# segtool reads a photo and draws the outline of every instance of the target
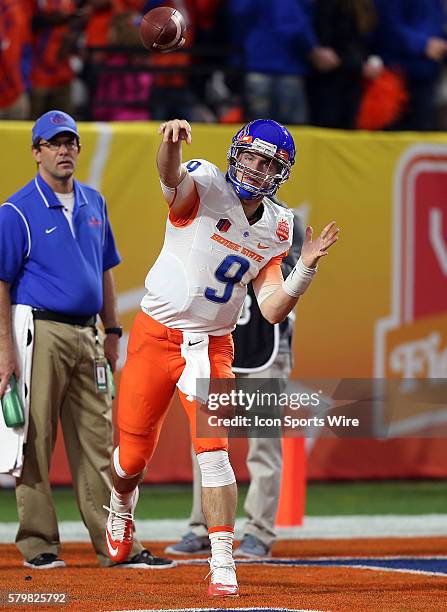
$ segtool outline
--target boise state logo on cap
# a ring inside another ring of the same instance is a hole
[[[50,121],[55,124],[58,125],[62,124],[66,122],[66,117],[68,117],[64,114],[57,112],[50,116]]]
[[[79,137],[77,126],[73,118],[65,112],[56,110],[51,110],[38,118],[32,129],[32,142],[35,143],[42,139],[49,140],[59,133],[64,132],[69,132]]]

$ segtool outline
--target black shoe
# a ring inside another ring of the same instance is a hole
[[[23,565],[30,568],[35,569],[51,569],[65,567],[65,562],[57,557],[57,555],[52,553],[42,553],[35,557],[29,561],[24,561]]]
[[[271,557],[271,548],[255,536],[248,534],[243,537],[238,548],[234,552],[234,557],[257,558],[267,558]]]
[[[153,556],[149,550],[143,549],[141,552],[133,556],[129,559],[127,561],[110,566],[114,568],[129,569],[167,569],[175,567],[177,564],[175,561],[159,557]]]
[[[191,555],[209,553],[211,550],[209,536],[198,536],[192,531],[184,535],[180,541],[165,548],[165,553],[175,555]]]

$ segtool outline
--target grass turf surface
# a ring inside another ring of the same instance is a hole
[[[447,512],[447,480],[415,480],[409,481],[334,482],[330,483],[310,483],[307,488],[306,516],[313,516],[395,514],[415,515]],[[141,488],[141,492],[136,514],[136,518],[155,519],[169,518],[180,519],[187,518],[190,514],[192,495],[191,485],[166,485],[160,486],[146,485]],[[68,487],[55,487],[53,491],[58,520],[80,520],[79,514],[72,489]],[[0,522],[17,522],[15,495],[13,489],[2,489],[0,493]],[[240,485],[239,490],[238,516],[243,516],[243,504],[247,490],[247,485]]]

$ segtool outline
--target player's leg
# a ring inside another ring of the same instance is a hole
[[[235,517],[237,501],[237,485],[228,456],[228,444],[225,429],[219,428],[212,432],[205,422],[207,417],[195,402],[189,402],[181,392],[181,399],[189,418],[192,438],[201,472],[202,488],[202,507],[207,524],[211,547],[210,571],[211,579],[208,593],[214,596],[233,596],[239,594],[232,551],[233,547]],[[212,384],[214,379],[226,379],[230,385],[226,385],[227,393],[233,385],[234,376],[231,369],[232,357],[232,337],[210,337],[209,352]]]
[[[191,447],[191,455],[193,478],[193,501],[189,524],[190,529],[200,537],[206,537],[208,540],[208,535],[205,516],[204,516],[202,508],[202,498],[201,473],[194,447]]]
[[[228,445],[226,437],[216,438],[206,438],[196,437],[196,413],[198,409],[196,402],[189,403],[185,396],[180,392],[180,397],[189,417],[194,446],[201,473],[202,501],[202,507],[207,525],[211,548],[210,571],[211,579],[208,591],[209,595],[224,596],[238,595],[238,590],[233,553],[234,527],[237,499],[237,489],[235,477],[228,456]],[[198,432],[200,437],[200,428]]]
[[[118,411],[118,426],[120,430],[120,441],[112,456],[111,468],[113,484],[106,533],[109,556],[115,562],[122,562],[127,558],[132,547],[133,535],[133,515],[138,499],[138,485],[143,478],[147,466],[156,448],[162,424],[174,390],[174,383],[169,375],[168,362],[169,342],[165,328],[143,313],[139,313],[135,320],[129,340],[127,360],[121,378]]]
[[[211,577],[208,594],[212,596],[233,596],[239,594],[233,555],[234,527],[237,502],[237,487],[235,478],[226,449],[216,451],[208,451],[200,452],[197,456],[202,476],[202,506],[207,523],[211,548],[210,571]]]
[[[200,467],[202,478],[202,506],[204,514],[209,530],[214,529],[218,526],[230,526],[232,531],[234,528],[235,516],[237,501],[237,488],[234,474],[229,461],[227,448],[213,451],[209,450],[203,451],[197,454],[197,459]]]
[[[145,468],[153,454],[158,439],[158,435],[152,438],[146,439],[142,436],[120,430],[120,446],[115,449],[112,459],[112,480],[113,484],[110,499],[109,515],[106,530],[106,535],[109,557],[116,563],[124,562],[128,558],[133,546],[134,520],[134,512],[138,501],[139,493],[138,485],[144,478]],[[134,468],[137,463],[142,468]]]

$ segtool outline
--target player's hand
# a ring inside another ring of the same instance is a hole
[[[173,142],[171,143],[176,143],[182,140],[186,141],[187,144],[191,144],[191,125],[185,120],[175,119],[163,123],[159,126],[158,131],[159,134],[163,134],[163,142],[166,143]]]
[[[316,266],[320,258],[325,256],[328,254],[328,250],[338,239],[339,228],[335,226],[337,222],[333,221],[324,227],[320,235],[313,240],[313,229],[309,225],[306,229],[306,236],[302,247],[301,256],[303,262],[305,266],[312,268]]]

